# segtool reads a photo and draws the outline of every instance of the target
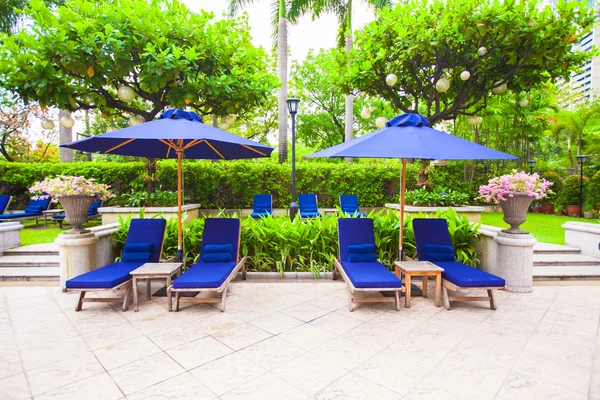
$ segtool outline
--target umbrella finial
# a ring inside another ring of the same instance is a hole
[[[170,109],[163,112],[157,119],[183,119],[191,121],[203,122],[203,118],[194,112],[177,109]]]
[[[394,118],[386,123],[386,127],[411,126],[419,127],[421,126],[425,127],[429,125],[429,121],[424,117],[417,113],[406,113],[401,115]]]

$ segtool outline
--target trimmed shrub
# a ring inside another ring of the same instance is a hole
[[[559,210],[564,210],[567,205],[579,205],[580,181],[580,174],[571,175],[565,179],[562,190],[559,195],[555,203],[555,208]],[[583,176],[583,196],[585,201],[587,193],[588,187],[588,178]]]
[[[547,171],[540,176],[553,183],[549,190],[553,193],[547,192],[547,196],[540,201],[543,203],[547,203],[554,204],[556,200],[562,191],[563,190],[564,180],[558,173],[551,171]]]

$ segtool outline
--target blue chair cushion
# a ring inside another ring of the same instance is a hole
[[[232,261],[230,262],[216,262],[208,264],[203,262],[200,262],[195,264],[173,282],[172,286],[176,289],[212,288],[219,288],[231,273],[235,267],[236,263]]]
[[[212,263],[229,262],[233,259],[232,258],[231,252],[223,252],[219,253],[203,253],[202,256],[202,261],[206,263]]]
[[[374,253],[376,250],[375,244],[367,244],[348,245],[347,248],[348,253]]]
[[[402,285],[402,281],[384,266],[378,262],[375,261],[371,262],[342,262],[342,266],[355,287],[358,288],[400,288]]]
[[[268,217],[268,216],[272,215],[270,213],[265,211],[266,212],[254,212],[250,214],[251,217],[255,219]]]
[[[58,215],[53,215],[52,218],[54,220],[64,220],[66,216],[65,214],[56,214]]]
[[[126,281],[131,278],[130,272],[144,264],[139,262],[135,263],[117,262],[86,273],[66,281],[66,287],[75,289],[98,288],[113,288]]]
[[[427,244],[423,246],[424,254],[423,261],[455,261],[453,250],[452,246],[439,245],[431,244]]]
[[[300,213],[302,218],[316,218],[321,217],[321,214],[318,212],[307,212],[303,211]]]
[[[152,258],[152,253],[150,252],[129,252],[125,253],[125,251],[122,256],[122,261],[125,262],[140,262],[144,263],[151,262]]]
[[[442,277],[458,286],[465,287],[500,287],[505,286],[505,280],[499,277],[481,270],[469,266],[456,261],[452,261],[448,262],[436,262],[434,263],[444,269]]]
[[[306,213],[314,212],[318,212],[318,209],[316,207],[306,206],[308,207],[303,207],[302,211]]]
[[[152,253],[154,249],[154,247],[153,243],[141,243],[132,242],[124,244],[124,248],[123,253]]]
[[[349,252],[348,255],[348,261],[351,262],[368,262],[377,261],[377,258],[375,252],[369,253],[353,253]]]
[[[43,210],[43,207],[39,206],[29,206],[23,211],[27,214],[41,214]]]
[[[271,209],[271,205],[267,203],[263,204],[255,204],[254,207],[254,212],[269,212]]]
[[[205,245],[203,249],[204,254],[205,253],[229,253],[231,254],[233,250],[233,246],[230,244],[219,245],[215,244],[210,244],[212,245]]]

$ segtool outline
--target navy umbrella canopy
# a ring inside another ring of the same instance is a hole
[[[407,159],[446,160],[475,160],[494,159],[517,160],[518,157],[489,148],[441,131],[428,127],[429,121],[424,117],[415,113],[407,113],[396,117],[386,123],[386,127],[379,130],[312,154],[306,158],[329,158],[336,157],[361,158],[396,158],[402,160],[402,177],[400,203],[400,250],[399,259],[402,260],[403,239],[404,205],[406,166]]]
[[[158,119],[134,126],[68,143],[60,146],[75,150],[90,152],[152,158],[178,159],[178,257],[181,262],[183,241],[181,224],[182,192],[182,158],[194,159],[225,160],[268,157],[274,149],[268,146],[235,135],[214,127],[202,123],[202,118],[195,113],[178,109],[171,109],[162,113]]]

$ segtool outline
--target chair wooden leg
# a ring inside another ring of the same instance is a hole
[[[227,288],[223,291],[222,296],[220,308],[221,312],[224,312],[225,310],[225,305],[227,293]]]
[[[85,296],[86,291],[81,291],[79,294],[78,301],[76,305],[75,310],[76,312],[81,311],[82,307],[83,300]]]
[[[243,280],[247,280],[247,272],[245,268],[245,265],[243,265],[242,268],[242,278]]]
[[[125,294],[124,296],[122,309],[124,312],[128,310],[129,304],[129,300],[130,292],[132,291],[132,287],[130,286],[125,290]]]
[[[400,290],[396,290],[395,293],[395,300],[396,310],[399,311],[400,311]]]
[[[448,293],[448,291],[446,287],[443,287],[442,290],[444,307],[446,310],[450,310],[450,303]]]
[[[172,293],[170,289],[171,288],[167,286],[166,290],[167,290],[168,307],[168,311],[171,312],[172,312]]]
[[[497,308],[495,301],[494,292],[493,290],[487,290],[489,298],[490,298],[490,306],[492,310],[496,310]]]
[[[339,276],[338,273],[336,266],[334,265],[332,272],[332,280],[337,280]]]
[[[350,289],[347,289],[348,295],[349,311],[352,312],[354,308],[353,305],[352,299],[352,295]]]
[[[180,308],[179,298],[180,296],[180,292],[175,292],[175,311],[178,312]]]

